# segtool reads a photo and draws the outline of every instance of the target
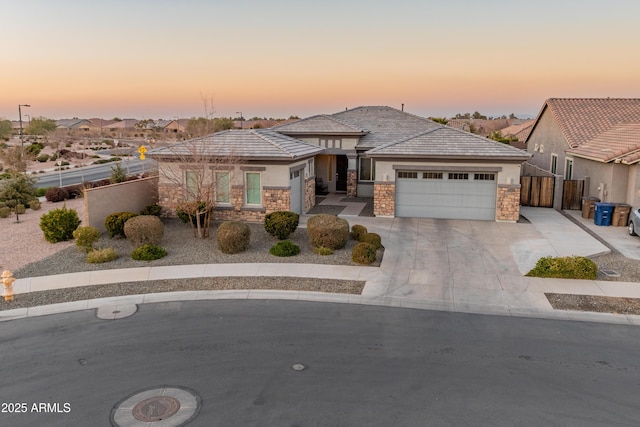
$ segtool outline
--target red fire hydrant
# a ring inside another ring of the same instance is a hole
[[[11,271],[5,270],[2,274],[2,282],[4,289],[3,297],[5,301],[13,301],[14,296],[13,289],[13,283],[15,282],[15,278],[13,276]]]

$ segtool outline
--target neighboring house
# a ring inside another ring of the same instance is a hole
[[[511,142],[512,146],[523,149],[526,149],[526,141],[535,123],[535,119],[531,119],[520,123],[512,124],[509,126],[500,130],[503,137],[508,138],[515,138],[515,140]]]
[[[151,130],[158,130],[162,132],[169,133],[183,133],[186,128],[179,120],[166,120],[160,119],[154,122],[148,124],[148,128]]]
[[[552,98],[545,101],[527,140],[527,149],[533,156],[529,162],[556,175],[560,175],[569,180],[574,179],[585,180],[584,196],[598,196],[602,201],[627,203],[636,206],[640,204],[640,99],[600,98],[592,99]]]
[[[276,211],[290,211],[302,213],[310,209],[315,203],[314,156],[323,150],[318,147],[270,130],[227,130],[204,137],[173,144],[169,146],[150,150],[147,155],[157,161],[160,173],[159,188],[160,205],[173,214],[177,206],[187,198],[189,183],[197,179],[208,179],[216,206],[212,217],[217,220],[238,219],[261,221],[266,214]],[[207,167],[207,173],[197,172],[197,164]],[[210,163],[205,163],[204,158],[208,158]]]
[[[88,132],[91,127],[91,121],[86,119],[63,119],[59,120],[56,120],[56,124],[58,129],[67,130],[78,130]]]
[[[331,192],[344,192],[347,197],[374,197],[374,215],[381,216],[475,219],[509,221],[518,221],[519,215],[520,185],[520,165],[531,156],[522,150],[456,129],[389,107],[357,107],[330,115],[317,115],[266,130],[237,130],[220,132],[200,140],[210,145],[209,152],[218,154],[231,150],[241,161],[234,168],[233,189],[236,195],[230,199],[225,217],[238,217],[259,220],[272,210],[291,210],[304,213],[313,206],[315,192],[314,177],[321,178]],[[176,168],[175,145],[166,148],[152,150],[148,155],[158,161],[161,177],[165,168]],[[160,203],[171,211],[183,196],[178,189],[160,180]],[[259,179],[262,197],[252,194],[252,203],[248,201],[247,185]],[[296,201],[304,194],[305,203]],[[243,214],[247,209],[254,214]],[[248,178],[247,173],[257,175]]]
[[[111,121],[103,126],[103,130],[112,132],[121,131],[133,131],[138,130],[136,124],[140,121],[136,119],[123,119],[119,121]]]
[[[482,136],[487,136],[493,132],[498,131],[511,125],[516,119],[460,119],[452,118],[447,122],[447,126],[476,134]]]

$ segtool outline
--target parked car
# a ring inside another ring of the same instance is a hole
[[[630,213],[629,218],[628,231],[630,235],[638,235],[636,234],[640,232],[640,208],[638,209],[632,209]]]

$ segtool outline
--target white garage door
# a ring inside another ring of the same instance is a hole
[[[395,211],[397,217],[413,217],[459,219],[495,220],[497,187],[497,174],[493,172],[482,173],[472,172],[408,171],[398,171],[396,179],[396,198]]]
[[[302,204],[303,199],[302,196],[302,186],[301,182],[302,174],[302,170],[297,170],[299,171],[290,172],[290,211],[298,214],[302,214],[303,209]]]

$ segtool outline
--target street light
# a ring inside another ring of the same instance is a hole
[[[243,129],[243,119],[242,112],[237,112],[235,113],[240,115],[240,119],[241,129]]]
[[[19,104],[19,117],[20,133],[21,147],[23,154],[24,152],[24,143],[23,132],[22,121],[21,108],[22,106],[26,107],[30,107],[30,105],[28,104]]]

